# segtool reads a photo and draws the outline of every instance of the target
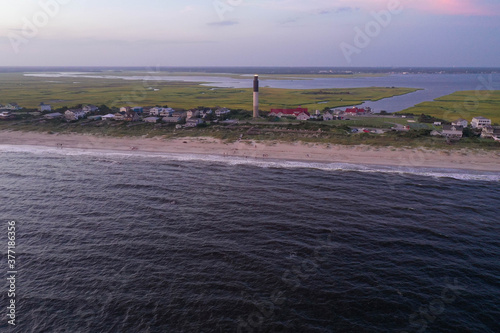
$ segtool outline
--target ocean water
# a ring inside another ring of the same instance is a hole
[[[16,329],[10,328],[3,313],[0,330],[16,332],[500,332],[500,302],[500,174],[452,170],[399,168],[224,159],[209,156],[134,154],[1,146],[0,151],[0,186],[3,270],[6,276],[6,239],[7,221],[16,220],[17,271],[16,290]],[[1,308],[6,312],[8,286],[4,279]]]

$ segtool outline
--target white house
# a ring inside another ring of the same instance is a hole
[[[110,120],[115,119],[115,115],[111,114],[109,114],[102,116],[102,119],[105,120]]]
[[[80,109],[72,109],[68,110],[67,110],[64,115],[67,121],[72,121],[78,120],[84,118],[86,114]]]
[[[454,121],[453,120],[452,125],[456,126],[460,126],[464,127],[464,128],[468,126],[468,121],[464,119],[459,119]]]
[[[491,126],[491,119],[490,119],[483,117],[479,116],[481,117],[474,117],[472,120],[471,124],[473,128],[482,128],[487,126]]]
[[[463,129],[465,129],[461,126],[447,125],[443,125],[442,137],[443,136],[444,136],[448,138],[458,139],[462,138],[463,134]]]
[[[160,110],[159,116],[169,116],[171,115],[176,111],[172,108],[162,108],[161,112]]]
[[[41,112],[45,112],[53,110],[51,109],[51,105],[47,105],[42,102],[39,106],[39,111]]]
[[[162,108],[158,107],[152,107],[151,109],[150,107],[149,114],[152,115],[159,115],[159,113]]]
[[[130,111],[132,109],[129,107],[121,107],[120,109],[120,113],[126,113]]]
[[[9,111],[2,111],[4,112],[0,112],[0,119],[9,119],[13,117],[11,112]]]

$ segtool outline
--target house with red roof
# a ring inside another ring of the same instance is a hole
[[[293,109],[271,109],[271,111],[269,115],[269,117],[276,117],[280,118],[284,116],[294,117],[301,120],[306,120],[310,118],[310,115],[307,108],[297,108]]]
[[[368,113],[366,109],[362,108],[353,107],[351,108],[347,108],[345,111],[346,114],[351,115],[366,115]]]

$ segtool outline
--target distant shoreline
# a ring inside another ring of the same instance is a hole
[[[160,137],[150,138],[130,138],[102,137],[89,135],[69,134],[47,134],[31,132],[0,131],[0,145],[45,147],[55,149],[89,149],[103,151],[189,154],[212,155],[253,159],[261,159],[329,163],[342,163],[368,165],[426,168],[459,169],[481,171],[500,172],[500,152],[464,149],[460,150],[434,150],[426,148],[409,148],[377,147],[362,145],[352,146],[332,145],[296,142],[296,143],[240,141],[229,143],[209,137],[196,137],[169,139],[164,139]]]

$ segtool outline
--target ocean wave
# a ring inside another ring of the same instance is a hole
[[[360,164],[344,163],[312,162],[258,158],[214,155],[206,154],[143,152],[137,151],[131,152],[123,151],[93,150],[70,148],[60,149],[48,147],[0,145],[0,153],[29,153],[38,155],[73,156],[92,156],[108,162],[120,163],[129,158],[150,158],[161,159],[169,161],[186,162],[195,162],[216,163],[237,166],[253,166],[263,168],[302,169],[313,169],[334,172],[348,172],[379,173],[403,175],[411,175],[438,178],[449,178],[467,181],[477,181],[500,182],[500,172],[494,172],[447,168],[435,168]]]

